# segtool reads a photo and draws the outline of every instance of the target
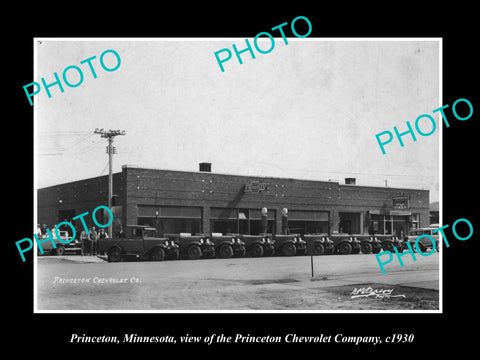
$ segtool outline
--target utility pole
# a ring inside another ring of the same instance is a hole
[[[120,135],[124,135],[126,134],[124,130],[111,130],[105,131],[103,128],[101,129],[96,128],[94,132],[95,134],[99,134],[103,138],[107,138],[108,144],[106,151],[108,155],[109,159],[109,170],[108,193],[108,208],[110,209],[112,208],[113,186],[112,168],[113,166],[113,154],[115,153],[115,149],[113,146],[114,137]],[[112,225],[110,224],[108,228],[108,234],[109,238],[112,238]]]

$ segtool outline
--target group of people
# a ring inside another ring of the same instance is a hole
[[[98,233],[95,228],[96,227],[92,227],[89,231],[88,236],[85,230],[82,231],[80,235],[80,239],[82,247],[82,255],[97,255],[98,251],[98,239],[104,239],[108,238],[108,234],[106,232],[104,228],[101,228]]]
[[[109,238],[108,234],[104,228],[100,228],[98,232],[93,225],[89,230],[89,233],[86,232],[85,228],[81,231],[79,237],[77,237],[81,243],[81,255],[98,255],[98,239],[105,239]],[[46,223],[41,226],[37,223],[37,235],[39,239],[43,239],[48,236],[47,231],[47,227]],[[116,231],[115,237],[121,238],[125,238],[125,233],[123,227],[120,225],[117,232]],[[67,231],[70,229],[61,227],[59,230]],[[55,224],[50,231],[56,228]]]

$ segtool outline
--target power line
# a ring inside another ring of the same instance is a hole
[[[296,171],[306,173],[310,173],[333,174],[350,174],[357,175],[380,176],[387,176],[410,177],[418,177],[418,174],[390,174],[386,173],[368,172],[354,172],[347,170],[343,171],[331,170],[333,171],[327,170],[303,169],[288,168],[289,171]],[[269,163],[265,162],[256,161],[249,164],[250,166],[253,164],[265,165],[276,168],[282,171],[286,171],[286,169],[276,164]]]
[[[38,131],[36,132],[37,136],[46,137],[63,137],[70,136],[68,137],[76,136],[80,136],[91,135],[91,133],[90,132],[80,131]]]
[[[95,134],[88,134],[87,136],[80,139],[71,145],[72,146],[74,146],[84,141],[85,141],[91,137],[95,136],[93,135]]]
[[[87,140],[95,134],[82,134],[80,139],[77,140],[70,144],[65,145],[67,146],[61,146],[56,138],[55,143],[57,144],[48,144],[49,140],[44,139],[44,136],[39,136],[39,150],[42,151],[47,151],[66,152],[67,150],[72,148]],[[65,138],[64,134],[60,137]]]

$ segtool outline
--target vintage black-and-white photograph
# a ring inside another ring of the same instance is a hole
[[[283,37],[235,38],[135,38],[119,39],[35,38],[35,84],[29,88],[35,116],[35,230],[40,246],[35,251],[35,312],[441,312],[441,238],[434,230],[440,226],[442,121],[441,108],[442,41],[437,38],[301,38],[290,35],[287,42]]]

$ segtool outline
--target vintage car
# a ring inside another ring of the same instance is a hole
[[[277,254],[286,256],[303,255],[306,253],[306,242],[301,238],[300,234],[278,235],[278,234],[274,236],[275,243],[274,244],[275,250]]]
[[[334,244],[334,253],[336,254],[347,255],[353,253],[358,253],[360,249],[360,241],[357,240],[356,237],[345,233],[335,233],[330,236],[330,240],[332,240]]]
[[[236,234],[232,234],[212,233],[210,240],[214,245],[215,249],[215,254],[220,258],[242,257],[245,256],[246,251],[245,247],[245,243],[241,239],[240,235]]]
[[[252,257],[273,256],[275,251],[274,245],[275,241],[272,238],[272,234],[260,234],[258,235],[240,235],[242,240],[245,244],[247,255]]]
[[[404,239],[409,242],[411,247],[415,252],[419,249],[422,253],[429,252],[433,249],[435,243],[436,251],[439,251],[439,234],[432,231],[437,228],[430,227],[426,228],[411,229],[409,236]],[[419,237],[418,243],[418,248],[414,245]],[[428,235],[431,237],[425,236],[420,237],[422,235]],[[435,239],[433,244],[431,238]]]
[[[360,242],[360,247],[355,250],[351,249],[353,254],[361,252],[364,254],[377,253],[381,250],[382,246],[381,241],[370,235],[351,235],[353,236],[353,240],[356,240]]]
[[[320,234],[305,234],[302,238],[306,243],[306,253],[309,255],[315,255],[332,254],[334,250],[334,244],[332,240],[330,240],[328,234],[322,233]]]
[[[374,239],[380,242],[383,250],[385,251],[389,251],[393,253],[394,253],[394,246],[400,254],[402,252],[407,248],[403,240],[399,239],[394,235],[385,234],[387,235],[374,234]],[[372,252],[377,253],[381,250],[378,249]]]
[[[200,234],[192,235],[191,233],[187,233],[173,234],[165,233],[163,236],[175,242],[179,246],[180,256],[181,258],[185,258],[195,260],[202,258],[213,258],[215,255],[215,249],[214,245],[210,240],[208,235],[204,235]]]
[[[37,235],[38,239],[41,243],[43,254],[41,252],[37,245],[37,255],[63,255],[67,252],[72,252],[76,254],[81,254],[82,247],[81,246],[81,241],[77,239],[78,235],[72,241],[71,237],[67,231],[59,230],[60,239],[58,238],[54,229],[51,229],[51,233],[55,244],[55,248],[54,248],[51,240],[42,242],[42,240],[46,239],[48,235],[46,234],[42,235],[38,230]]]
[[[126,227],[125,236],[102,239],[97,240],[99,253],[106,253],[108,262],[117,262],[125,258],[130,258],[147,260],[162,261],[165,259],[177,259],[179,256],[179,249],[175,242],[164,237],[162,238],[156,236],[156,229],[152,227],[139,225],[131,225]]]

